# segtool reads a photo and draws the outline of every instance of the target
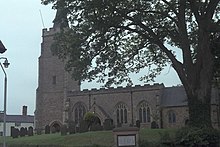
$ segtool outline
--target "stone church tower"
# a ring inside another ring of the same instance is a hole
[[[35,126],[36,130],[43,130],[46,125],[54,126],[56,129],[56,125],[59,126],[64,123],[65,117],[65,110],[64,110],[66,98],[66,91],[79,91],[80,87],[79,82],[72,80],[70,75],[64,69],[65,63],[60,60],[57,56],[53,56],[51,52],[51,46],[54,40],[53,39],[54,35],[60,31],[61,27],[69,26],[65,21],[64,22],[57,21],[57,19],[61,13],[59,9],[54,20],[54,26],[48,30],[43,28],[42,35],[41,54],[39,58],[38,89],[37,87],[36,101],[35,122]]]

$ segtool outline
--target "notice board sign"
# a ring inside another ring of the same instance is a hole
[[[136,146],[136,135],[134,134],[130,134],[128,135],[117,135],[117,146],[120,147],[126,147],[124,146],[128,147],[132,147]]]

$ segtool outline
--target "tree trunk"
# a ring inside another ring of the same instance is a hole
[[[211,118],[211,110],[210,112],[211,107],[210,102],[206,101],[202,101],[197,97],[192,97],[188,99],[189,113],[189,125],[193,127],[199,127],[201,128],[212,127]],[[205,97],[207,96],[203,96]],[[203,98],[205,99],[207,98]]]

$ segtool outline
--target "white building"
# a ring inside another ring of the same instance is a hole
[[[19,131],[21,127],[26,128],[28,129],[29,127],[33,127],[34,129],[34,116],[32,115],[27,115],[27,106],[23,106],[22,115],[6,115],[6,136],[11,136],[11,127],[14,127],[19,129]],[[3,136],[4,117],[4,114],[2,113],[0,113],[0,136]]]

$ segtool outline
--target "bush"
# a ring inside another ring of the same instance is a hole
[[[50,127],[51,126],[47,125],[45,127],[45,134],[50,134]]]
[[[139,143],[139,147],[145,147],[150,146],[148,141],[146,140],[140,140]]]
[[[61,128],[61,134],[62,136],[67,135],[67,126],[66,125],[62,125]]]
[[[218,145],[220,141],[220,133],[219,131],[212,128],[204,128],[190,127],[185,127],[187,128],[183,128],[178,131],[177,130],[176,136],[176,140],[177,144],[183,145],[186,146],[194,147],[199,146],[210,146],[208,147],[214,146],[212,147],[218,146]]]
[[[165,133],[159,133],[160,135],[160,143],[164,145],[170,146],[174,146],[175,144],[174,138],[172,138],[168,132],[163,132]]]
[[[90,126],[95,120],[95,116],[96,117],[94,113],[91,112],[87,112],[84,116],[84,120],[88,122]]]

